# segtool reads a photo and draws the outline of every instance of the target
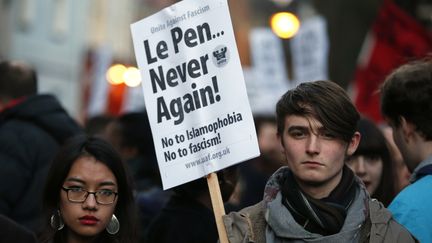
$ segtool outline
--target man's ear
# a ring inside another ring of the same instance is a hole
[[[402,130],[403,137],[406,142],[408,142],[413,135],[415,134],[416,130],[415,125],[410,122],[406,120],[402,115],[400,118],[400,126]]]
[[[347,155],[350,156],[354,153],[359,145],[361,139],[361,135],[357,130],[352,137],[348,145],[347,151]]]

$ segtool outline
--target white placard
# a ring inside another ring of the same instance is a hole
[[[309,18],[302,21],[302,25],[297,34],[293,38],[290,43],[290,46],[292,55],[294,79],[297,84],[308,81],[323,80],[328,80],[328,57],[329,45],[326,22],[324,18],[320,16],[315,16],[310,18]]]
[[[142,77],[145,103],[151,126],[164,190],[204,176],[210,173],[259,155],[258,145],[251,111],[248,100],[228,7],[226,0],[186,0],[177,3],[151,16],[131,25],[132,34],[136,58]]]
[[[280,97],[290,88],[286,70],[286,65],[284,52],[282,44],[282,40],[275,35],[270,28],[265,28],[261,27],[252,29],[250,36],[251,55],[253,66],[249,76],[245,75],[247,88],[252,110],[254,114],[269,115],[275,115],[275,106]]]

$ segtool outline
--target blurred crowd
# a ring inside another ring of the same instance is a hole
[[[149,121],[145,110],[130,112],[116,116],[105,114],[90,118],[81,125],[66,112],[56,97],[48,94],[39,94],[37,90],[37,73],[25,63],[3,60],[0,64],[0,181],[0,242],[130,242],[158,243],[169,242],[217,242],[219,238],[206,178],[202,178],[168,190],[163,190]],[[403,66],[388,77],[389,84],[383,87],[383,111],[386,123],[376,123],[363,115],[355,125],[358,143],[351,154],[349,145],[344,151],[343,165],[339,168],[343,181],[351,179],[345,177],[352,173],[351,183],[358,183],[360,188],[365,188],[365,198],[373,198],[381,203],[378,207],[389,208],[393,218],[407,229],[406,239],[432,242],[432,231],[430,221],[418,219],[417,225],[410,224],[408,219],[420,216],[423,211],[411,213],[422,209],[432,197],[430,191],[432,146],[432,126],[428,125],[432,109],[432,62],[427,60]],[[276,115],[256,115],[254,119],[260,152],[260,156],[217,172],[225,209],[234,223],[238,212],[264,201],[269,202],[269,187],[277,174],[279,179],[281,198],[288,198],[281,206],[287,208],[297,223],[310,233],[310,238],[338,234],[344,230],[344,218],[331,229],[296,216],[296,200],[291,202],[293,196],[304,196],[320,212],[334,208],[322,205],[322,199],[307,190],[315,182],[307,182],[293,166],[291,152],[298,146],[283,136],[288,133],[300,141],[304,135],[324,139],[320,146],[339,137],[321,120],[322,111],[312,110],[309,114],[289,110],[286,116],[297,118],[308,117],[311,130],[317,121],[330,131],[303,131],[279,130],[285,126]],[[266,242],[292,242],[282,240],[276,230],[277,226],[268,221],[264,231]],[[405,88],[408,98],[391,89],[391,80],[396,86]],[[313,101],[301,100],[298,105],[315,109]],[[348,185],[342,197],[356,193]],[[411,187],[421,183],[425,184],[416,190]],[[298,183],[300,194],[292,188]],[[240,241],[230,238],[230,242],[250,242]],[[266,208],[272,213],[270,202]],[[352,242],[361,242],[356,237]]]

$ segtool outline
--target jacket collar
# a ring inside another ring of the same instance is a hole
[[[421,162],[415,169],[412,174],[410,178],[410,183],[413,183],[421,178],[424,174],[423,175],[420,173],[423,168],[427,166],[432,165],[432,156],[429,156],[429,157]]]

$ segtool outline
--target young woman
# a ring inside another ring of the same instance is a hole
[[[365,118],[361,118],[358,124],[357,128],[361,135],[361,138],[359,146],[356,151],[348,160],[347,164],[363,182],[372,198],[376,198],[380,201],[387,207],[396,195],[396,181],[395,164],[392,162],[387,142],[382,131],[371,121]]]
[[[43,198],[46,226],[39,238],[41,242],[53,243],[120,242],[125,243],[136,242],[135,207],[130,179],[124,164],[117,153],[109,143],[94,137],[78,136],[71,139],[64,145],[55,158],[48,174]]]

